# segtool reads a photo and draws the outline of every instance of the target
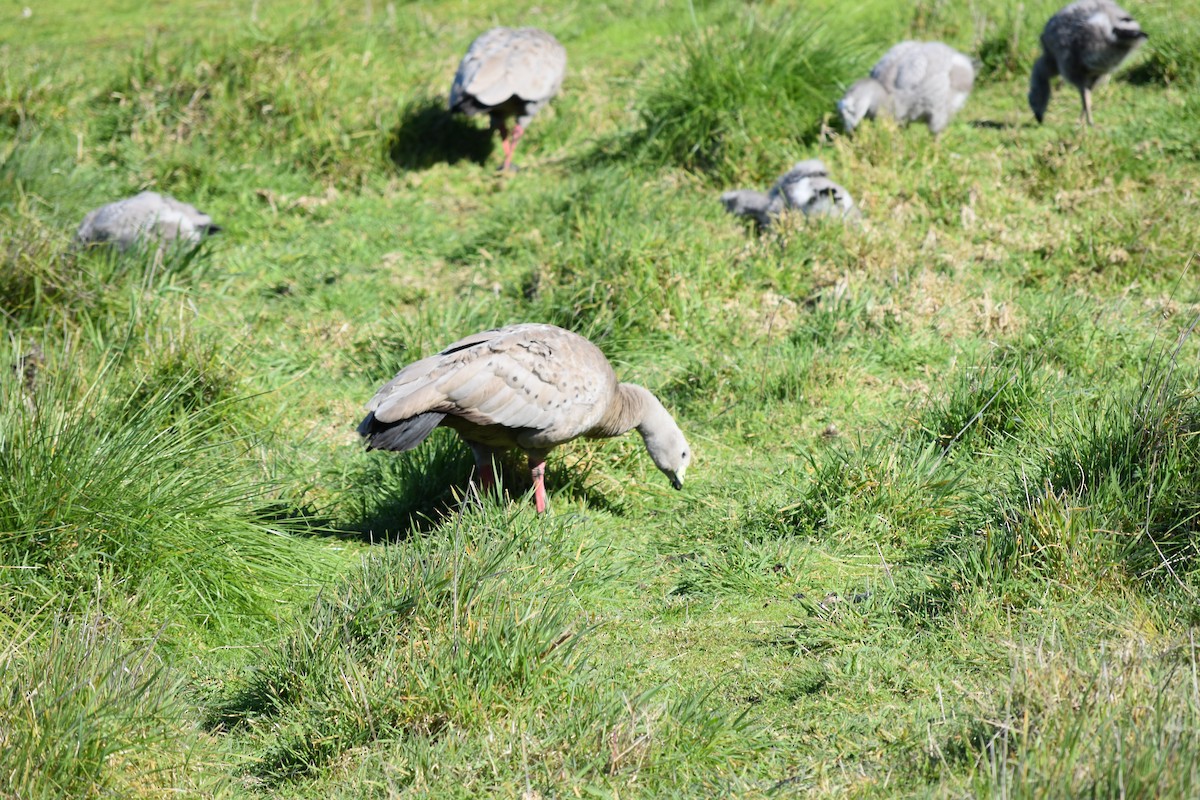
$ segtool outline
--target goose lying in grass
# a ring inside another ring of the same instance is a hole
[[[368,414],[358,428],[369,448],[404,452],[416,447],[438,426],[451,427],[472,448],[482,489],[494,487],[493,458],[504,449],[521,448],[528,456],[538,514],[546,511],[545,460],[551,449],[578,437],[605,438],[618,436],[637,428],[653,461],[679,490],[691,457],[689,445],[668,411],[654,395],[639,385],[620,383],[604,354],[584,337],[548,324],[520,324],[471,335],[448,346],[442,352],[408,365],[378,391],[367,406]]]
[[[871,70],[870,76],[853,84],[837,105],[847,131],[852,131],[865,118],[873,118],[880,112],[888,113],[903,125],[915,121],[925,121],[933,135],[942,131],[965,103],[973,87],[976,69],[971,59],[949,46],[939,42],[904,41],[892,47]]]
[[[848,191],[843,187],[829,179],[827,168],[819,159],[811,159],[799,162],[777,180],[768,193],[745,189],[727,191],[721,195],[721,200],[727,211],[738,216],[748,216],[756,220],[761,227],[768,227],[780,215],[789,209],[799,210],[807,217],[827,216],[857,220],[861,215]]]
[[[510,170],[517,144],[532,118],[558,93],[565,75],[566,51],[552,35],[540,29],[496,27],[485,32],[473,41],[457,70],[449,97],[449,111],[471,115],[485,112],[490,115],[491,128],[500,134],[505,157],[501,170]],[[515,117],[516,123],[509,129],[508,120]]]
[[[1099,80],[1112,71],[1131,53],[1149,37],[1125,10],[1110,0],[1081,0],[1065,7],[1052,16],[1045,26],[1041,38],[1043,52],[1032,70],[1028,100],[1037,122],[1042,123],[1051,94],[1050,79],[1059,74],[1079,90],[1082,104],[1081,115],[1090,126],[1093,122],[1091,111],[1091,90]]]
[[[210,217],[193,206],[166,195],[151,191],[144,191],[134,196],[101,206],[86,215],[76,232],[75,245],[81,247],[100,245],[112,246],[123,252],[144,241],[156,242],[161,246],[176,244],[192,246],[200,243],[202,239],[221,230]]]

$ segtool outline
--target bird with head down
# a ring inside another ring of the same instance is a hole
[[[1111,0],[1080,0],[1059,10],[1047,23],[1041,36],[1042,54],[1032,69],[1028,98],[1031,109],[1040,124],[1043,120],[1051,94],[1050,79],[1059,74],[1079,90],[1082,104],[1081,116],[1089,126],[1093,124],[1091,109],[1091,90],[1107,74],[1113,71],[1130,54],[1149,37],[1126,11]]]
[[[566,51],[552,34],[536,28],[517,28],[497,27],[484,32],[473,41],[458,67],[449,97],[449,111],[470,116],[480,113],[489,113],[491,127],[501,135],[505,158],[500,170],[510,171],[516,147],[530,121],[558,92],[564,79],[566,67]],[[515,118],[515,123],[509,127],[510,118]]]
[[[672,416],[653,394],[637,384],[620,383],[604,354],[586,338],[549,324],[519,324],[467,336],[438,353],[407,366],[373,396],[358,431],[367,441],[368,448],[403,452],[417,447],[438,426],[453,428],[474,452],[481,489],[491,489],[495,486],[494,459],[502,451],[516,447],[527,453],[538,514],[546,511],[545,462],[551,449],[579,437],[607,439],[637,429],[655,465],[667,476],[673,487],[680,490],[692,451]]]

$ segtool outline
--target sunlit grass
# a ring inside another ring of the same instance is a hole
[[[130,7],[101,2],[15,10],[0,28],[0,616],[2,794],[157,796],[869,796],[1194,794],[1197,523],[1195,230],[1199,229],[1195,2],[1132,8],[1152,38],[1096,95],[1096,127],[1079,128],[1070,91],[1059,91],[1046,125],[1034,125],[1024,95],[1042,24],[1059,3],[746,4],[345,3]],[[623,379],[647,385],[675,413],[696,454],[682,493],[665,485],[636,437],[565,444],[550,456],[550,515],[534,516],[516,458],[503,499],[470,491],[471,454],[449,430],[407,454],[366,453],[354,430],[372,393],[401,367],[473,331],[521,321],[556,322],[596,341]],[[456,63],[475,34],[494,24],[539,24],[564,42],[571,62],[562,94],[529,125],[515,176],[496,174],[496,142],[481,120],[452,120],[441,112]],[[941,137],[881,120],[846,138],[832,121],[839,94],[900,38],[942,39],[983,62],[975,94]],[[225,232],[195,253],[71,252],[70,237],[86,210],[150,187],[209,210]],[[726,215],[716,198],[731,185],[764,186],[802,157],[821,157],[864,210],[861,226],[790,224],[760,234]]]

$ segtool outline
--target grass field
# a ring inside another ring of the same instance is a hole
[[[1200,317],[1200,3],[1127,2],[1151,38],[1094,96],[1095,128],[1080,127],[1078,94],[1058,85],[1042,127],[1024,101],[1039,32],[1058,2],[776,3],[345,2],[59,0],[0,10],[0,625],[0,792],[4,797],[779,796],[1195,797],[1200,790],[1200,362],[1193,330]],[[367,400],[399,367],[468,333],[521,320],[557,323],[591,337],[626,379],[656,391],[687,433],[696,454],[682,493],[672,491],[635,437],[564,445],[550,458],[550,514],[538,519],[511,464],[512,499],[463,503],[471,455],[447,430],[410,454],[365,453],[354,432]],[[475,34],[494,24],[532,24],[553,31],[570,53],[562,95],[531,124],[509,176],[483,121],[450,120],[441,112],[457,62]],[[983,63],[971,100],[940,138],[880,119],[844,137],[833,107],[842,90],[901,38],[941,38]],[[167,191],[208,211],[226,230],[195,254],[67,252],[86,210],[145,188]],[[723,212],[717,196],[729,187],[766,187],[796,159],[821,157],[864,210],[862,226],[792,222],[761,234]]]

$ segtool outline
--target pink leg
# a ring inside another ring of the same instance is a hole
[[[509,169],[511,166],[512,157],[515,153],[519,141],[523,135],[525,129],[519,124],[515,124],[512,131],[509,157],[506,163],[505,170]]]
[[[497,131],[501,138],[502,149],[505,155],[504,161],[500,169],[502,171],[507,171],[511,163],[514,146],[509,129],[502,119],[497,122],[497,118],[493,118],[493,129]]]
[[[530,464],[530,470],[533,481],[534,497],[536,510],[538,514],[545,513],[547,505],[547,496],[544,482],[545,466],[545,456],[536,456],[531,454],[529,458]]]
[[[505,160],[501,170],[508,171],[511,167],[517,144],[524,132],[524,128],[520,124],[515,124],[511,132],[511,136],[506,134],[502,144],[505,152]]]

